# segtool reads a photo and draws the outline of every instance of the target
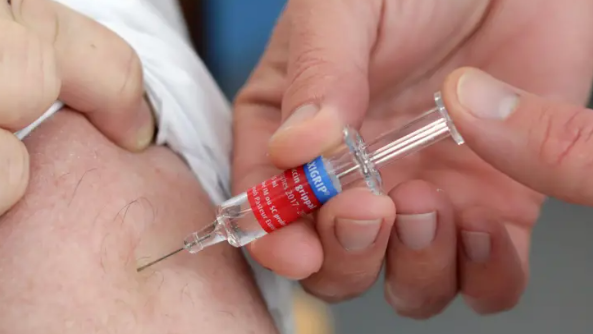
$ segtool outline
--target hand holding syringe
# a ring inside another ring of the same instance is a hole
[[[436,93],[435,98],[436,107],[404,126],[383,135],[371,142],[365,142],[353,128],[344,128],[344,143],[329,155],[321,156],[305,165],[286,171],[226,201],[219,206],[216,220],[197,232],[192,233],[185,239],[182,247],[167,255],[140,267],[140,271],[168,257],[185,250],[191,253],[195,253],[225,240],[234,247],[241,247],[289,224],[301,217],[309,214],[346,189],[363,185],[378,195],[382,190],[382,181],[378,170],[387,164],[451,136],[457,144],[462,144],[463,140],[452,123],[442,102],[440,93]]]

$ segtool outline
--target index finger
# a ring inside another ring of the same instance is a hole
[[[288,21],[283,17],[276,28],[269,45],[260,62],[247,83],[235,100],[234,131],[233,176],[233,193],[237,194],[281,172],[271,162],[268,155],[268,142],[280,123],[281,117],[280,111],[285,82]],[[250,244],[247,248],[253,257],[263,266],[281,275],[295,279],[303,278],[318,270],[321,266],[323,254],[321,244],[312,225],[301,221],[293,223],[273,233]],[[296,255],[294,251],[296,241],[300,252]]]
[[[367,110],[370,91],[368,80],[368,69],[372,49],[377,37],[381,11],[381,1],[305,0],[289,1],[287,9],[290,13],[290,33],[285,37],[289,40],[286,89],[282,102],[282,126],[272,138],[270,146],[270,155],[275,164],[282,167],[293,167],[307,162],[337,145],[342,138],[343,126],[360,126]]]

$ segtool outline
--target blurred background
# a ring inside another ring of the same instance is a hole
[[[442,314],[430,320],[421,322],[404,319],[393,313],[383,298],[382,279],[365,295],[355,300],[331,306],[336,325],[335,334],[381,334],[386,333],[427,334],[479,333],[484,334],[592,334],[593,328],[593,209],[571,205],[550,199],[545,206],[542,216],[535,229],[532,251],[532,274],[528,289],[519,306],[510,312],[494,316],[482,317],[474,315],[458,300]],[[277,18],[284,4],[284,0],[257,0],[257,9],[253,1],[237,0],[210,1],[182,0],[187,20],[198,24],[191,25],[191,31],[195,46],[228,98],[232,99],[258,61]]]

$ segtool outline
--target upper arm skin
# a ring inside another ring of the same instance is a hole
[[[213,220],[213,207],[198,182],[181,160],[164,147],[154,147],[143,153],[135,154],[124,152],[104,138],[84,117],[69,111],[61,111],[35,131],[25,141],[31,156],[31,181],[25,197],[0,220],[0,333],[61,333],[143,333],[218,333],[276,333],[244,259],[238,251],[227,245],[216,246],[198,255],[180,254],[138,274],[135,269],[141,258],[161,255],[180,246],[185,235]]]

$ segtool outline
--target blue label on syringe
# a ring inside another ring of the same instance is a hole
[[[320,203],[324,204],[330,199],[338,194],[339,192],[334,185],[331,178],[326,169],[322,157],[318,157],[304,166],[304,171],[308,181],[315,195]]]

